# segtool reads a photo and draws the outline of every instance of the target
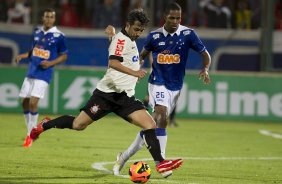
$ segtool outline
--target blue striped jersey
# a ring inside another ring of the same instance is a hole
[[[199,53],[201,53],[206,50],[206,49],[202,42],[199,38],[194,30],[184,26],[180,25],[175,33],[169,33],[162,27],[149,33],[145,42],[144,49],[152,52],[153,58],[152,68],[152,72],[149,78],[149,83],[159,85],[165,85],[167,89],[172,90],[180,90],[182,87],[185,74],[186,63],[187,63],[190,48]]]

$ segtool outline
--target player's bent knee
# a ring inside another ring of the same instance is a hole
[[[79,121],[74,121],[73,125],[73,129],[76,130],[80,131],[84,130],[87,126],[86,124],[78,122]]]

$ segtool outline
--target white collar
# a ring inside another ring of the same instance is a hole
[[[177,29],[174,33],[168,33],[165,29],[163,25],[162,30],[162,31],[165,37],[169,34],[172,36],[176,33],[179,37],[181,29],[180,27],[182,26],[180,24]]]
[[[52,33],[59,32],[56,26],[53,27],[46,31],[43,29],[43,25],[42,27],[39,28],[44,32],[44,34],[48,33]]]

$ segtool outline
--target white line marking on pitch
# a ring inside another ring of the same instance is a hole
[[[282,160],[282,157],[184,157],[183,160],[223,160]],[[109,174],[113,174],[114,173],[110,170],[104,167],[106,165],[112,165],[116,163],[114,162],[96,162],[98,163],[93,163],[91,166],[92,168]],[[175,183],[180,183],[178,182],[167,179],[165,180],[156,179],[150,179],[151,182],[158,181],[158,182]],[[131,163],[133,162],[142,160],[145,161],[153,160],[150,158],[139,158],[141,159],[133,160],[132,160],[127,161]],[[118,175],[118,177],[129,178],[129,176],[127,175]],[[196,183],[187,183],[190,184],[198,184]],[[167,158],[170,159],[176,159],[174,158]]]
[[[282,139],[282,134],[274,133],[270,131],[266,130],[259,130],[260,134],[273,137],[273,138]]]

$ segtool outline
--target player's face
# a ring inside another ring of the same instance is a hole
[[[172,33],[176,31],[181,21],[181,11],[177,10],[170,10],[169,14],[166,15],[164,19],[165,19],[165,23],[164,26],[167,32]]]
[[[44,12],[43,19],[42,17],[43,21],[43,26],[45,30],[47,30],[53,27],[55,22],[55,12]]]
[[[130,25],[128,22],[125,29],[127,33],[132,40],[135,40],[140,37],[140,36],[145,29],[145,26],[140,23],[139,21],[135,21],[134,24]]]

